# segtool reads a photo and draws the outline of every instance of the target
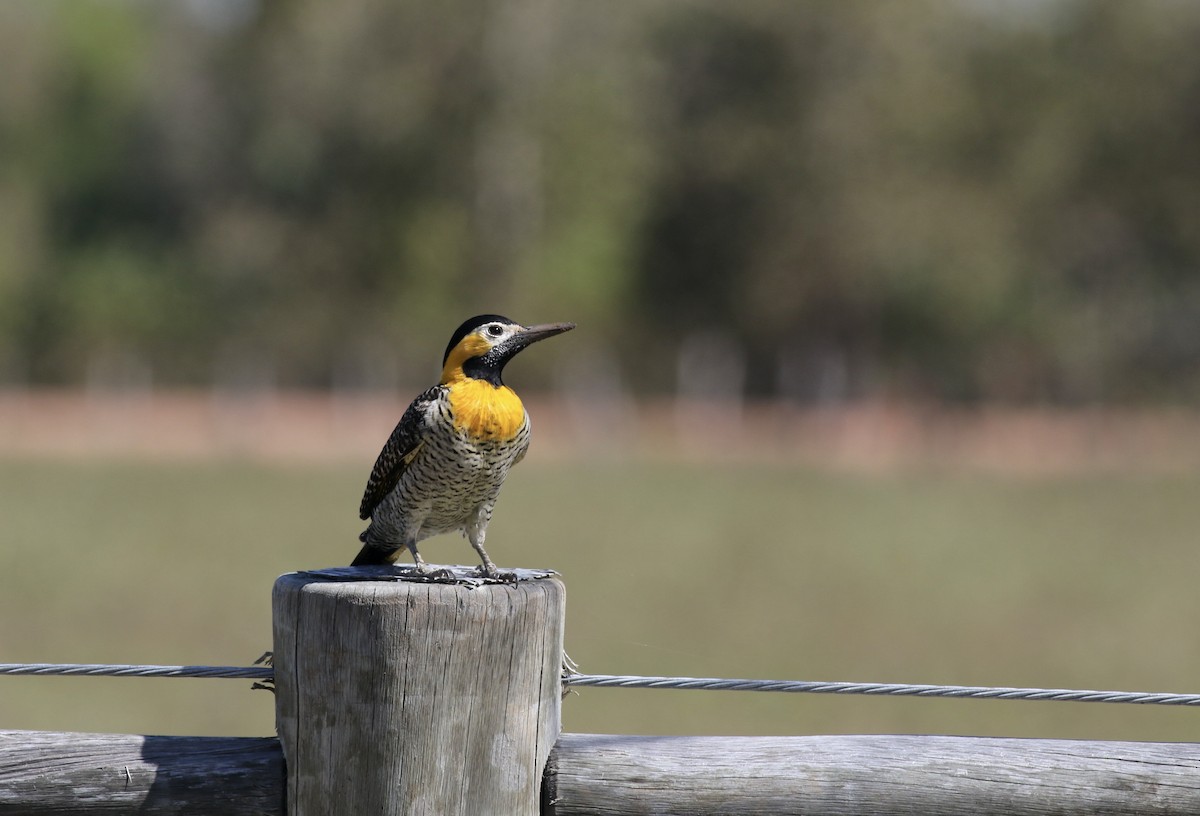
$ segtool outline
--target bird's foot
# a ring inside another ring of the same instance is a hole
[[[442,566],[431,565],[422,560],[415,565],[414,571],[417,575],[426,580],[437,582],[455,582],[457,578],[452,570],[446,567]]]
[[[511,570],[501,570],[494,564],[489,561],[480,565],[475,572],[481,578],[502,583],[516,584],[519,580],[517,573]]]

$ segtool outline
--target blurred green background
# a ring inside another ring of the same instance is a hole
[[[738,360],[735,390],[800,399],[843,399],[884,393],[961,400],[1194,400],[1198,395],[1200,212],[1200,6],[1175,0],[1117,3],[1095,0],[805,2],[576,4],[520,0],[448,8],[435,2],[279,0],[21,0],[0,5],[0,332],[6,380],[19,383],[140,382],[205,385],[258,378],[283,386],[383,386],[427,375],[429,359],[411,352],[414,335],[444,336],[468,314],[499,309],[525,321],[572,318],[588,328],[581,341],[616,356],[623,378],[640,393],[674,391],[676,363],[701,338]]]
[[[495,311],[525,321],[575,320],[581,328],[515,363],[508,379],[534,397],[535,447],[505,488],[488,541],[500,564],[559,568],[568,584],[568,650],[587,672],[1197,691],[1196,649],[1200,434],[1200,3],[1108,0],[560,3],[526,0],[456,5],[387,0],[17,0],[0,6],[0,662],[247,663],[270,646],[269,585],[280,572],[347,562],[360,527],[355,511],[372,459],[409,396],[430,383],[448,333],[468,314]],[[1078,705],[587,690],[566,700],[567,729],[640,733],[924,732],[1195,740],[1195,711]],[[269,734],[273,700],[239,681],[0,678],[0,727],[200,734]],[[450,537],[426,545],[431,560],[468,561],[469,547]]]
[[[938,473],[860,475],[751,464],[704,467],[668,462],[549,462],[535,454],[509,480],[489,534],[489,549],[498,562],[560,569],[568,588],[567,650],[586,672],[1196,691],[1200,660],[1192,644],[1200,607],[1194,579],[1200,569],[1198,476],[1020,478]],[[247,664],[270,646],[270,586],[279,572],[347,563],[354,551],[363,467],[236,463],[27,462],[0,465],[5,591],[0,597],[0,637],[4,661]],[[1083,704],[868,699],[821,696],[583,689],[563,703],[567,730],[621,733],[769,734],[926,732],[1094,738],[1196,739],[1200,713],[1191,709]],[[0,724],[9,728],[252,735],[273,733],[273,697],[241,680],[1,678]],[[471,563],[467,543],[449,536],[427,541],[422,550],[431,561]]]

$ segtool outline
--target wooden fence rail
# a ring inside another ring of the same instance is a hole
[[[816,816],[933,816],[970,813],[974,816],[1070,816],[1170,814],[1200,814],[1200,744],[1111,742],[929,736],[692,737],[658,737],[563,734],[552,753],[546,777],[546,816],[645,814]]]
[[[541,812],[547,816],[650,814],[819,816],[970,813],[984,815],[1200,814],[1200,745],[918,736],[823,736],[786,738],[657,737],[563,734],[555,746],[543,780]],[[149,737],[122,735],[0,731],[0,814],[205,814],[209,816],[283,816],[285,773],[280,741],[272,738]],[[333,806],[329,813],[362,812]]]
[[[284,812],[285,770],[279,742],[276,738],[242,738],[64,733],[0,730],[0,814],[11,816],[98,814],[207,814],[211,816],[281,816]]]
[[[857,814],[1038,814],[1200,814],[1200,744],[1062,741],[925,736],[643,737],[559,733],[564,589],[555,578],[479,587],[372,580],[347,582],[302,573],[282,576],[275,585],[274,613],[278,738],[166,737],[0,731],[0,814],[205,814],[209,816],[303,816],[307,814],[503,814],[507,816],[618,816],[622,814],[806,814],[810,816]]]

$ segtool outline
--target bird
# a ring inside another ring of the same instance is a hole
[[[418,551],[418,543],[434,535],[461,530],[481,560],[478,573],[487,578],[505,578],[484,549],[486,532],[500,489],[511,468],[523,459],[530,443],[530,421],[521,399],[501,380],[505,365],[528,345],[576,328],[572,322],[525,326],[498,314],[483,314],[468,318],[452,335],[444,353],[440,382],[419,395],[407,408],[379,454],[368,479],[359,510],[360,519],[371,522],[359,537],[363,546],[351,566],[394,564],[405,548],[411,553],[418,574],[435,573]]]

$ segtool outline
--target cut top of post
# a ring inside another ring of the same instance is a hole
[[[434,568],[424,573],[418,571],[415,565],[372,565],[353,567],[334,567],[295,573],[300,576],[335,581],[395,581],[457,585],[475,587],[493,584],[514,584],[553,577],[558,574],[554,570],[516,568],[503,571],[504,577],[490,577],[482,575],[477,567],[458,565],[430,565]]]

